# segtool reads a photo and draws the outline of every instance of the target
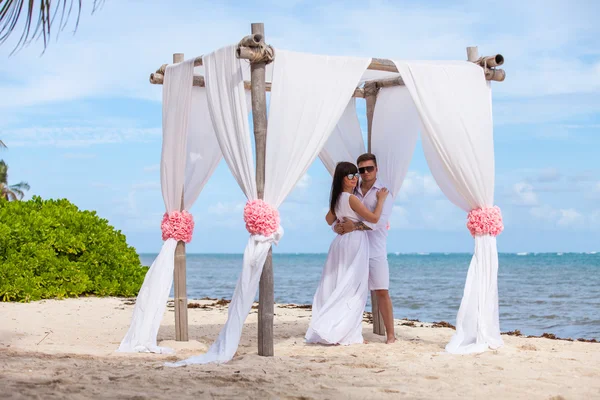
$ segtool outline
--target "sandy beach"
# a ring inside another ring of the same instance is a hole
[[[137,354],[122,354],[114,352],[128,328],[133,307],[132,300],[112,298],[82,298],[59,301],[52,300],[29,303],[0,303],[0,398],[81,399],[95,398],[128,399],[216,398],[259,399],[273,398],[292,399],[502,398],[521,399],[585,399],[600,398],[600,344],[518,337],[504,335],[505,346],[499,350],[476,355],[457,356],[444,353],[442,349],[454,331],[448,328],[434,328],[431,324],[396,320],[398,343],[385,346],[382,337],[374,335],[370,323],[364,322],[364,335],[370,344],[344,347],[336,346],[304,345],[303,339],[310,317],[310,310],[290,305],[277,305],[275,321],[275,357],[258,357],[256,347],[256,309],[247,319],[240,347],[235,358],[228,364],[167,368],[162,364],[202,352],[212,343],[227,316],[227,305],[213,300],[189,300],[197,306],[189,309],[190,343],[174,342],[174,314],[171,306],[166,311],[159,334],[159,344],[177,349],[175,355]]]

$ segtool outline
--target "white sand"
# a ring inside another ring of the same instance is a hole
[[[372,335],[372,325],[364,323],[364,334],[369,344],[344,347],[304,345],[303,338],[310,316],[310,310],[277,307],[275,321],[275,357],[258,357],[256,347],[256,310],[252,312],[247,321],[238,354],[229,364],[194,366],[174,369],[163,367],[164,361],[180,359],[204,351],[212,342],[226,319],[228,308],[221,306],[189,309],[190,338],[195,340],[185,343],[174,343],[174,315],[171,307],[167,310],[159,334],[159,344],[177,348],[177,355],[122,354],[114,352],[128,328],[133,306],[123,299],[82,298],[59,301],[43,301],[26,304],[0,303],[0,399],[38,398],[42,399],[83,398],[174,399],[196,398],[385,399],[409,398],[586,399],[600,398],[600,344],[503,336],[506,345],[501,349],[476,355],[456,356],[443,353],[443,347],[454,331],[444,328],[431,328],[429,323],[416,327],[400,326],[404,321],[396,321],[399,341],[392,345],[383,345],[383,337]],[[215,301],[199,301],[200,305],[211,305]]]

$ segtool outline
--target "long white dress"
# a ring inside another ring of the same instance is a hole
[[[312,318],[305,339],[307,343],[338,344],[345,345],[363,343],[362,328],[363,313],[368,296],[369,248],[368,238],[365,231],[355,231],[342,235],[337,235],[331,244],[326,262],[319,285],[314,297],[312,307]],[[350,193],[344,192],[339,197],[335,212],[338,219],[345,217],[354,221],[359,221],[360,217],[352,210],[349,203]]]

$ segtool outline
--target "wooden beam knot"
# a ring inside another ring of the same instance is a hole
[[[237,57],[243,59],[248,59],[251,64],[257,63],[261,63],[270,64],[274,59],[275,55],[275,51],[273,47],[262,42],[257,46],[253,47],[249,47],[238,45],[237,52]]]
[[[376,83],[377,82],[366,82],[363,89],[365,98],[371,96],[377,96],[379,89]]]

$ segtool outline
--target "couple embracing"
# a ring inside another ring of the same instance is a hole
[[[337,164],[332,183],[329,210],[326,217],[327,222],[337,234],[330,247],[319,285],[313,300],[311,321],[305,337],[307,343],[337,344],[344,345],[363,343],[362,328],[363,313],[370,290],[375,291],[387,334],[386,344],[395,342],[393,312],[389,291],[389,268],[387,258],[387,229],[393,201],[388,191],[377,178],[378,167],[375,155],[367,153],[358,157],[357,166],[349,162],[341,162]]]

